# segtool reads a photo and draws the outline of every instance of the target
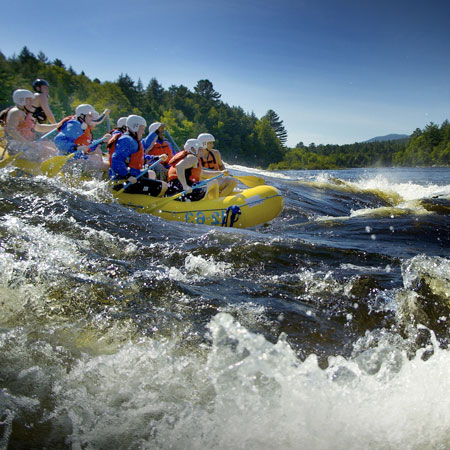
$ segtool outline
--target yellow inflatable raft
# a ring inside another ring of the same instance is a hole
[[[194,202],[174,200],[167,198],[159,198],[138,194],[130,194],[114,192],[115,196],[121,204],[135,209],[140,212],[149,213],[167,220],[172,220],[188,223],[203,224],[213,226],[225,226],[239,228],[246,228],[269,222],[280,214],[283,207],[283,198],[278,190],[274,186],[262,185],[235,193],[229,196],[212,200],[206,199]]]
[[[168,198],[157,198],[146,195],[136,194],[129,194],[112,190],[113,195],[122,204],[135,209],[140,212],[153,214],[167,220],[174,220],[189,223],[204,224],[212,226],[224,226],[242,228],[246,228],[262,224],[270,221],[279,215],[283,207],[283,199],[278,189],[264,184],[237,192],[229,196],[212,200],[206,199],[194,202],[175,200]],[[15,176],[31,176],[45,173],[49,176],[54,176],[58,174],[42,170],[41,163],[21,159],[19,155],[11,157],[4,152],[0,167],[9,164],[16,167]],[[54,157],[54,161],[62,157]]]

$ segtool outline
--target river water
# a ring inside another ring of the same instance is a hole
[[[246,230],[188,225],[138,213],[114,202],[104,182],[90,181],[74,184],[44,177],[12,178],[10,168],[0,170],[0,384],[0,448],[142,449],[450,449],[450,200],[450,168],[264,172],[232,166],[236,174],[258,174],[281,191],[286,201],[281,215],[269,224]]]

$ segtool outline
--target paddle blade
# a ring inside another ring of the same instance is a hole
[[[266,184],[264,178],[256,176],[250,175],[246,176],[232,176],[237,179],[246,186],[249,187],[254,187]]]
[[[42,173],[49,177],[55,177],[68,160],[74,156],[73,152],[72,154],[52,157],[45,161],[41,165],[41,169]]]
[[[0,168],[2,168],[13,162],[23,154],[23,151],[16,154],[17,155],[9,156],[0,161]]]

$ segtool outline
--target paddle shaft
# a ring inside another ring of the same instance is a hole
[[[176,143],[173,139],[168,130],[166,130],[167,137],[168,137],[172,144],[175,148],[176,152],[179,152],[180,150]]]
[[[134,178],[138,179],[147,173],[148,173],[148,171],[154,168],[160,162],[161,158],[160,156],[160,158],[147,168]],[[123,188],[118,191],[118,193],[121,193],[126,189],[134,183],[128,182]]]

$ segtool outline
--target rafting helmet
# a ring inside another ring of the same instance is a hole
[[[197,156],[199,150],[201,146],[200,142],[196,139],[189,139],[185,142],[184,146],[184,150],[185,150],[188,152]]]
[[[92,105],[86,104],[82,104],[78,106],[77,106],[75,110],[75,114],[77,118],[84,118],[84,116],[91,114],[94,118],[96,113],[96,112]]]
[[[125,128],[126,126],[127,117],[120,117],[117,121],[117,128],[120,129]]]
[[[212,134],[206,133],[201,133],[197,138],[201,144],[202,147],[205,148],[207,147],[207,143],[210,142],[214,142],[215,140],[214,136]]]
[[[13,92],[13,100],[16,105],[24,108],[26,99],[29,98],[34,99],[34,95],[31,91],[24,89],[18,89]]]
[[[37,92],[41,92],[41,88],[42,86],[46,86],[49,87],[49,83],[46,80],[37,78],[39,79],[34,80],[32,84],[33,89]]]
[[[163,124],[159,122],[153,122],[149,127],[149,132],[150,134],[157,131],[161,126]]]
[[[126,121],[126,125],[129,130],[130,131],[136,133],[139,129],[139,127],[143,125],[144,127],[146,126],[146,122],[144,118],[140,116],[136,115],[129,115]]]

